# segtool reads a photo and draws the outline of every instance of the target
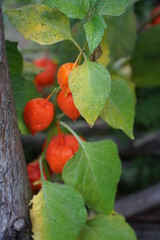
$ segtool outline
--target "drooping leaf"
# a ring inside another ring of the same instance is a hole
[[[90,208],[99,212],[106,213],[111,213],[114,207],[114,203],[117,185],[121,174],[121,164],[119,159],[116,145],[111,141],[104,141],[92,143],[82,141],[78,151],[71,160],[68,161],[63,171],[62,177],[66,184],[68,184],[74,187],[81,193],[84,198],[86,205]]]
[[[101,117],[111,126],[116,129],[120,129],[126,133],[129,137],[133,139],[133,127],[135,111],[134,108],[134,96],[133,92],[128,85],[126,81],[122,80],[113,80],[112,83],[111,88],[111,92],[107,100],[101,113]]]
[[[111,17],[105,18],[107,23],[107,30],[105,30],[104,38],[103,41],[106,41],[109,48],[111,64],[113,64],[121,58],[125,58],[130,57],[134,49],[136,41],[137,35],[136,19],[135,14],[132,8],[129,8],[122,16],[116,17]]]
[[[160,25],[155,25],[157,26],[152,27],[148,30],[144,31],[141,35],[137,43],[131,63],[132,63],[133,69],[133,79],[136,84],[137,87],[153,87],[160,86],[160,34]]]
[[[18,44],[19,43],[8,41],[7,39],[6,44],[7,57],[9,68],[10,74],[16,74],[20,75],[22,74],[23,66],[23,58],[21,54],[18,50],[17,48]]]
[[[124,13],[126,9],[126,8],[128,5],[128,0],[101,0],[99,3],[98,10],[99,14],[103,15],[118,16]]]
[[[37,91],[33,82],[25,80],[23,77],[14,75],[11,75],[11,84],[14,98],[16,107],[18,121],[18,125],[20,130],[22,134],[29,134],[29,131],[25,124],[23,117],[23,113],[24,109],[25,106],[28,101],[34,98],[39,97],[39,95]]]
[[[43,188],[38,194],[34,196],[31,202],[33,205],[30,213],[32,225],[33,239],[38,240],[38,239],[43,240],[54,240],[52,239],[61,240],[69,240],[67,239],[77,240],[78,235],[82,227],[85,223],[87,218],[87,214],[82,196],[73,188],[69,186],[60,184],[55,184],[45,181],[43,182]]]
[[[68,1],[64,0],[43,0],[43,3],[49,6],[50,7],[54,8],[55,7],[57,8],[66,15],[70,18],[75,18],[82,19],[86,17],[88,11],[90,6],[89,1],[90,0],[72,0]]]
[[[9,9],[5,11],[10,21],[25,38],[36,42],[42,45],[52,44],[66,39],[70,39],[71,37],[70,30],[70,26],[69,19],[62,13],[55,9],[49,8],[49,7],[42,4],[31,4],[33,5],[24,6],[20,8],[14,9]]]
[[[73,69],[69,77],[69,86],[73,95],[74,102],[76,106],[80,112],[81,116],[83,116],[90,125],[93,125],[99,115],[110,92],[110,86],[111,84],[110,75],[106,68],[101,65],[101,64],[94,62],[92,62],[85,60],[85,62],[81,65]]]
[[[83,227],[79,237],[79,240],[126,240],[135,240],[137,239],[135,234],[132,228],[126,223],[124,218],[122,216],[115,214],[117,215],[109,215],[111,216],[101,215],[97,216],[93,219],[87,222],[87,224]]]
[[[85,32],[86,32],[86,36],[90,52],[92,54],[94,50],[95,50],[102,40],[104,33],[104,31],[107,26],[105,21],[103,17],[98,14],[97,14],[93,17],[92,21],[87,22],[84,26]]]

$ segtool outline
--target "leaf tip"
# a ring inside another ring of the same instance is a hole
[[[126,133],[131,140],[134,140],[135,138],[133,132],[129,133],[128,134]]]

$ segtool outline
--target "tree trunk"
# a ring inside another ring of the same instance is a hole
[[[20,133],[18,129],[16,113],[15,108],[11,86],[9,78],[9,73],[6,55],[3,24],[2,15],[1,2],[0,5],[0,240],[26,240],[30,239],[30,226],[28,210],[27,206],[29,202],[31,195],[30,187],[27,176],[26,167],[23,150],[20,138]]]

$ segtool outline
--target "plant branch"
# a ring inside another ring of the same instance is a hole
[[[72,38],[70,39],[69,39],[77,48],[79,51],[80,53],[82,50],[79,44]]]

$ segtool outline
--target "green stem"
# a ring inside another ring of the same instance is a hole
[[[45,100],[45,101],[44,105],[48,103],[48,102],[52,96],[53,94],[57,92],[58,89],[59,91],[59,86],[58,88],[54,88],[52,91]]]
[[[60,113],[62,114],[57,115],[57,117],[56,117],[58,121],[64,117],[65,115],[65,113]]]
[[[54,102],[54,112],[55,118],[53,119],[56,119],[57,115],[57,106],[58,108],[57,101],[57,97],[60,91],[60,88],[58,88],[58,90],[56,92]]]
[[[44,177],[43,171],[42,158],[42,154],[39,158],[39,164],[40,168],[41,180],[43,184],[45,180]]]
[[[79,44],[72,38],[70,39],[69,39],[77,48],[81,53],[82,50]]]
[[[48,180],[50,181],[51,180],[50,175],[48,169],[47,163],[45,159],[45,156],[48,145],[52,137],[52,135],[48,137],[47,138],[47,142],[45,148],[39,158],[40,172],[41,174],[41,178],[42,184],[45,180],[43,172],[43,167],[44,169],[44,171],[46,175],[47,179]],[[54,104],[55,113],[54,124],[57,118],[57,97],[60,90],[60,87],[59,87],[55,89],[53,89],[53,90],[49,96],[47,97],[46,101],[48,101],[48,99],[53,95],[51,94],[55,93],[55,97]],[[55,129],[51,129],[52,132]]]
[[[77,64],[79,60],[79,59],[83,53],[83,51],[81,51],[78,56],[74,64],[73,69],[74,69]]]
[[[83,54],[85,61],[88,61],[86,54],[85,53]]]
[[[50,181],[51,181],[51,177],[48,169],[47,163],[44,157],[43,161],[43,165],[44,171],[46,175],[47,180]]]
[[[60,122],[59,121],[60,125],[64,127],[75,136],[81,146],[83,147],[82,141],[79,136],[75,133],[76,132],[65,123],[61,121]]]
[[[88,42],[86,41],[83,48],[83,51],[85,51],[88,46]]]
[[[81,51],[78,56],[76,60],[73,68],[75,68],[75,67],[79,60],[82,55],[84,55],[82,56],[86,59],[85,51],[88,45],[87,41],[84,45],[83,49]]]

